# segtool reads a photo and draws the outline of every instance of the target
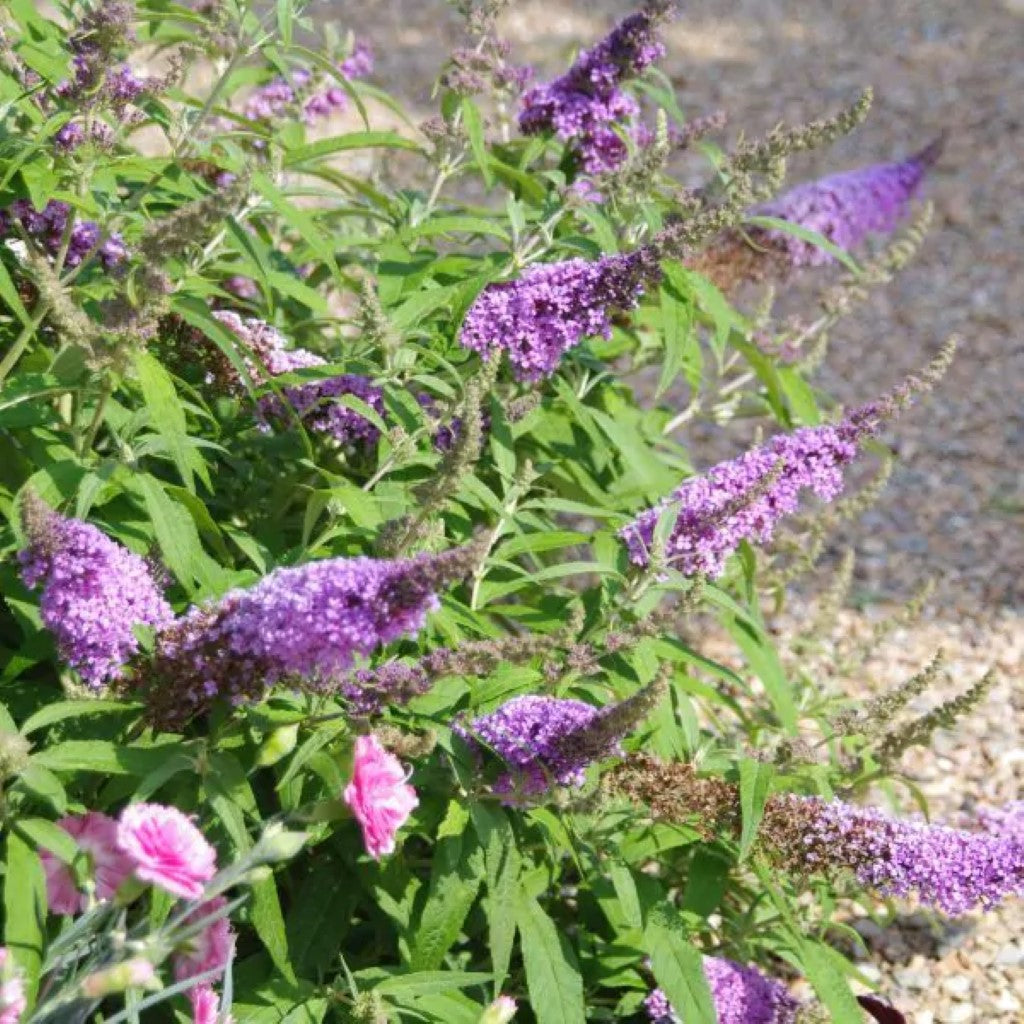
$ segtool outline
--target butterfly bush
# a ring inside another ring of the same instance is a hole
[[[629,151],[622,134],[627,133],[638,139],[648,138],[639,120],[640,108],[636,100],[621,88],[623,82],[636,77],[664,55],[665,49],[657,36],[655,16],[648,12],[641,12],[625,18],[605,39],[580,55],[570,69],[552,82],[534,85],[523,95],[518,125],[527,136],[551,132],[570,144],[584,171],[591,174],[614,170],[625,162]]]
[[[23,500],[23,521],[29,544],[20,554],[22,577],[28,587],[42,587],[40,611],[43,622],[52,631],[63,659],[77,671],[87,685],[96,690],[120,677],[125,663],[140,649],[135,627],[164,627],[174,616],[147,563],[88,523],[58,515],[30,492]]]
[[[192,608],[160,634],[149,683],[151,708],[158,721],[170,727],[198,713],[219,696],[235,703],[259,697],[276,684],[292,678],[317,686],[328,686],[336,675],[350,668],[357,655],[366,655],[400,637],[413,635],[423,628],[428,612],[438,607],[437,589],[468,574],[477,555],[474,545],[438,554],[391,560],[363,557],[329,559],[275,570],[250,589],[231,591],[217,602]]]
[[[784,984],[767,976],[755,967],[746,966],[721,957],[705,957],[702,965],[711,993],[718,1024],[795,1024],[800,1004],[788,991]],[[651,1024],[680,1024],[682,1018],[677,1016],[663,990],[655,989],[643,1002]]]
[[[934,164],[941,150],[941,140],[901,162],[874,165],[825,177],[799,186],[779,197],[754,209],[753,214],[783,220],[821,235],[840,249],[849,250],[857,248],[869,234],[890,234],[906,215],[911,201],[918,193],[928,171]],[[782,230],[755,226],[751,229],[755,238],[783,252],[795,267],[822,265],[835,261],[834,255],[814,242]]]
[[[851,870],[862,885],[888,896],[915,896],[921,903],[951,915],[998,904],[1009,896],[1024,894],[1024,846],[1017,835],[983,831],[969,831],[946,826],[897,819],[876,809],[791,794],[779,798],[772,812],[771,836],[780,836],[780,853],[793,868],[815,871]]]
[[[383,392],[367,378],[351,374],[342,374],[330,378],[282,388],[281,393],[262,396],[258,401],[259,412],[264,419],[275,422],[286,422],[290,415],[297,415],[310,430],[329,435],[343,445],[372,444],[380,434],[377,426],[357,412],[336,401],[343,396],[352,395],[365,402],[379,414],[384,413]],[[256,383],[265,383],[267,379],[298,370],[325,365],[321,357],[304,349],[288,348],[285,339],[275,328],[256,318],[243,319],[236,312],[223,310],[213,313],[217,320],[235,334],[242,346],[242,355],[251,376]],[[232,391],[241,392],[244,386],[225,359],[218,367],[220,377],[229,379]],[[207,381],[212,384],[218,376],[212,371],[207,374]]]
[[[809,491],[825,502],[832,502],[844,489],[843,469],[856,458],[865,441],[873,437],[920,393],[930,388],[930,376],[911,379],[884,399],[857,408],[837,425],[802,428],[788,434],[781,434],[735,459],[720,463],[704,474],[689,479],[658,504],[642,513],[620,531],[634,565],[650,565],[656,527],[663,514],[675,521],[664,549],[665,559],[686,575],[721,576],[727,559],[744,540],[763,545],[771,540],[778,522],[797,511],[802,491]]]
[[[593,262],[578,259],[528,268],[518,280],[491,284],[484,289],[466,315],[459,338],[462,346],[485,355],[506,353],[518,379],[531,382],[553,375],[563,355],[589,337],[611,337],[613,311],[632,309],[638,304],[648,282],[657,278],[656,266],[645,249],[631,253],[607,256]]]
[[[375,83],[371,41],[325,29],[326,57],[296,3],[173,5],[91,0],[50,19],[30,4],[8,5],[0,22],[0,118],[6,162],[0,216],[0,416],[4,446],[0,538],[0,791],[3,797],[0,1024],[40,1024],[63,1016],[230,1021],[281,1013],[372,1020],[680,1020],[678,963],[700,954],[718,1024],[795,1024],[845,995],[805,952],[833,933],[838,895],[884,896],[957,915],[1024,894],[1020,801],[934,824],[862,802],[902,749],[979,701],[983,684],[922,717],[914,711],[935,670],[863,709],[820,682],[809,639],[788,645],[767,608],[828,549],[827,530],[874,500],[849,472],[947,368],[953,346],[879,400],[840,410],[814,380],[831,328],[901,268],[922,239],[925,207],[850,280],[830,275],[831,254],[783,225],[848,249],[901,228],[941,147],[782,191],[787,158],[846,136],[864,120],[868,99],[749,140],[742,114],[684,119],[694,97],[655,67],[665,54],[667,0],[648,0],[548,81],[535,82],[503,34],[503,0],[457,0],[460,40],[440,61],[422,125]],[[824,288],[814,313],[784,321],[756,289],[770,277],[785,287],[797,266]],[[714,130],[721,138],[702,186],[683,187],[674,155]],[[716,464],[692,440],[728,421],[742,454]],[[818,988],[804,1005],[773,974],[780,961]],[[670,929],[676,968],[645,946]]]

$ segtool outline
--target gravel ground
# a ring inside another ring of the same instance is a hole
[[[948,821],[976,806],[1022,797],[1024,766],[1021,732],[1024,704],[1019,685],[1024,657],[1024,487],[1021,476],[1024,291],[1022,122],[1024,118],[1024,0],[896,0],[686,0],[682,17],[668,30],[669,55],[664,65],[689,116],[723,108],[730,114],[729,138],[762,132],[778,121],[801,122],[846,103],[867,83],[877,91],[868,124],[828,152],[801,157],[790,169],[794,180],[908,154],[948,129],[950,142],[929,187],[937,209],[936,227],[917,262],[835,332],[820,382],[847,403],[870,399],[925,361],[952,332],[963,337],[959,358],[932,401],[903,420],[890,438],[900,463],[879,505],[836,541],[857,551],[856,609],[843,611],[840,624],[845,635],[862,635],[890,601],[903,601],[929,576],[939,585],[925,620],[893,636],[857,677],[822,680],[849,693],[868,695],[917,671],[940,646],[947,655],[948,679],[930,699],[960,691],[993,665],[1000,680],[973,717],[938,738],[932,750],[908,753],[903,768],[928,798],[933,816]],[[947,925],[907,907],[887,928],[856,922],[872,952],[863,970],[917,1024],[1021,1024],[1024,1020],[1024,941],[1020,903]],[[379,0],[367,5],[320,4],[320,8],[374,42],[379,56],[376,79],[426,114],[437,62],[457,38],[457,20],[436,0]],[[534,63],[543,77],[558,72],[575,45],[597,38],[632,6],[611,0],[515,0],[503,23],[517,60]],[[719,454],[697,434],[696,458],[708,464]]]

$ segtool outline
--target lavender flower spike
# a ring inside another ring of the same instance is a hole
[[[635,100],[620,88],[622,82],[639,74],[663,55],[665,49],[656,36],[657,17],[647,10],[627,17],[603,40],[581,55],[567,72],[552,82],[535,85],[524,94],[519,120],[521,130],[528,135],[551,132],[572,145],[585,171],[595,173],[616,170],[628,157],[627,145],[613,127],[620,124],[635,136],[643,128],[638,123],[639,108]]]
[[[579,786],[583,784],[585,768],[591,763],[620,752],[619,742],[653,707],[664,692],[665,686],[660,677],[624,701],[598,708],[578,700],[530,695],[513,698],[493,712],[479,717],[468,726],[456,729],[467,739],[488,748],[503,759],[511,770],[496,781],[494,791],[504,795],[512,802],[543,796],[553,786]]]
[[[275,394],[264,395],[257,404],[263,418],[286,422],[289,418],[288,402],[309,429],[332,437],[343,445],[373,444],[379,435],[378,428],[363,416],[335,400],[341,396],[353,394],[380,414],[384,413],[383,392],[367,378],[350,373],[283,388],[284,400]],[[265,383],[267,378],[305,368],[323,365],[324,359],[305,349],[288,349],[284,338],[271,326],[256,318],[244,319],[232,311],[218,311],[212,314],[240,340],[247,368],[256,383]],[[229,363],[217,353],[218,364],[209,381],[219,377],[237,394],[243,390]]]
[[[797,510],[802,491],[809,490],[828,503],[836,498],[844,488],[843,470],[857,455],[863,440],[877,435],[884,425],[911,403],[916,395],[932,387],[952,358],[953,346],[948,346],[921,377],[911,377],[883,399],[857,408],[842,423],[800,429],[772,437],[767,443],[729,461],[719,463],[703,475],[690,478],[659,503],[639,515],[619,532],[634,564],[647,567],[651,561],[655,528],[661,516],[673,506],[678,508],[664,554],[670,563],[687,575],[720,576],[726,560],[744,540],[767,543],[779,521]]]
[[[30,491],[22,498],[22,518],[29,545],[19,556],[24,581],[29,587],[44,586],[40,606],[42,622],[55,635],[59,655],[95,690],[121,677],[124,666],[139,649],[134,626],[166,627],[174,616],[144,560],[83,521],[60,516]]]
[[[718,1024],[794,1024],[800,1005],[781,982],[771,979],[752,966],[745,966],[724,958],[705,957],[703,967],[711,991]],[[664,992],[656,988],[646,999],[644,1005],[652,1024],[680,1024],[681,1018],[676,1015]]]
[[[589,336],[611,336],[611,310],[631,310],[636,306],[648,283],[660,274],[654,258],[645,248],[630,253],[605,256],[594,262],[578,259],[531,267],[518,280],[491,284],[483,290],[469,309],[460,333],[460,344],[485,356],[505,350],[519,380],[534,381],[553,375],[563,354]]]
[[[777,218],[816,232],[844,250],[854,249],[871,233],[891,233],[907,212],[909,204],[919,190],[928,171],[939,157],[944,140],[940,138],[918,153],[902,162],[874,165],[803,184],[752,211],[757,215]],[[820,246],[779,229],[769,229],[758,226],[752,229],[752,234],[761,241],[783,252],[795,266],[823,265],[834,261],[834,257]]]
[[[427,613],[438,606],[437,591],[446,584],[470,574],[481,552],[474,543],[439,554],[425,554],[410,559],[336,558],[275,570],[250,589],[231,591],[214,604],[194,608],[161,635],[152,669],[140,674],[147,686],[151,717],[162,726],[177,726],[203,710],[218,696],[236,703],[259,698],[270,688],[290,678],[315,686],[350,668],[357,655],[366,655],[399,637],[415,635],[424,626]]]
[[[861,884],[888,896],[901,897],[916,895],[920,902],[954,916],[978,907],[992,907],[1008,896],[1024,894],[1024,844],[1014,830],[973,832],[956,828],[894,818],[874,808],[789,794],[772,799],[765,818],[764,835],[784,864],[792,870],[827,873],[839,869],[851,870]]]

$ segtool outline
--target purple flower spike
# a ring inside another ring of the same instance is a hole
[[[797,867],[810,871],[851,870],[861,884],[890,897],[917,896],[921,903],[955,916],[976,908],[993,907],[1008,896],[1024,894],[1024,844],[1012,828],[979,832],[894,818],[874,808],[789,794],[779,797],[779,808],[771,814],[791,819],[793,836],[786,854]]]
[[[60,250],[68,218],[71,214],[70,205],[52,199],[41,212],[36,210],[28,200],[16,200],[6,210],[0,211],[0,235],[10,235],[13,231],[13,218],[19,221],[23,230],[39,242],[51,256],[55,256]],[[93,250],[101,236],[101,230],[95,222],[79,220],[71,230],[65,261],[66,267],[76,267]],[[114,232],[99,248],[98,254],[105,268],[111,269],[127,258],[127,250],[120,235]]]
[[[531,267],[517,280],[492,284],[483,290],[468,311],[460,335],[461,344],[484,355],[506,351],[519,380],[537,381],[554,373],[563,354],[589,336],[611,336],[611,310],[633,310],[644,292],[647,282],[656,278],[659,270],[648,252],[642,249],[626,254],[604,256],[594,262],[578,259]]]
[[[753,211],[757,215],[777,218],[816,232],[844,250],[854,249],[871,233],[887,234],[893,231],[907,212],[910,202],[918,192],[928,171],[941,153],[943,140],[939,139],[917,154],[902,162],[876,165],[827,177],[801,185]],[[756,237],[784,252],[796,267],[834,263],[834,257],[821,247],[781,230],[757,227],[752,230]]]
[[[284,401],[275,394],[265,395],[258,400],[259,413],[265,418],[287,423],[290,417],[287,402],[309,429],[332,437],[343,445],[371,445],[379,436],[379,429],[363,416],[338,402],[338,398],[349,394],[359,398],[380,414],[384,413],[383,392],[367,378],[350,374],[342,375],[283,388]],[[256,318],[244,319],[232,311],[217,311],[213,315],[238,337],[243,347],[243,357],[254,381],[260,385],[268,379],[299,369],[324,365],[324,359],[304,349],[288,349],[282,335],[269,325]],[[242,393],[241,382],[236,382],[236,391]]]
[[[725,560],[745,539],[762,543],[770,541],[777,523],[797,510],[802,490],[812,490],[822,501],[831,501],[843,490],[843,468],[857,456],[860,439],[869,431],[857,421],[849,420],[840,425],[806,428],[773,437],[768,443],[687,480],[660,503],[642,513],[621,531],[633,563],[645,567],[650,561],[655,526],[668,506],[675,504],[680,508],[665,550],[668,560],[684,574],[718,576],[724,571]]]
[[[196,607],[161,634],[152,670],[142,674],[153,718],[163,726],[177,726],[205,709],[216,696],[238,703],[260,698],[268,689],[286,680],[301,681],[314,688],[351,668],[356,655],[366,655],[400,637],[413,635],[423,628],[428,612],[438,607],[437,590],[469,574],[475,566],[480,552],[473,544],[438,554],[426,554],[407,559],[335,558],[275,570],[250,589],[231,591],[214,604]]]
[[[536,85],[524,94],[519,120],[521,130],[528,135],[552,132],[564,141],[571,142],[585,172],[598,173],[614,170],[624,162],[628,154],[626,145],[614,126],[621,126],[635,136],[640,127],[638,122],[639,108],[635,100],[620,89],[621,82],[637,76],[664,54],[664,48],[655,35],[655,20],[649,13],[641,12],[626,18],[605,39],[581,55],[567,72],[550,83]]]
[[[711,991],[718,1024],[794,1024],[800,1005],[782,983],[766,976],[755,967],[742,965],[727,959],[715,957],[704,957],[703,968]],[[647,998],[644,1004],[652,1024],[679,1024],[681,1018],[677,1016],[663,991],[656,988]]]
[[[582,784],[585,766],[564,749],[565,737],[593,723],[600,709],[577,700],[528,695],[514,698],[493,712],[476,718],[464,732],[467,737],[491,750],[505,761],[512,772],[501,777],[494,786],[496,792],[507,794],[517,792],[525,796],[538,796],[547,792],[552,785],[577,786]]]
[[[98,689],[120,677],[125,664],[139,649],[134,626],[166,627],[174,616],[145,561],[86,522],[60,516],[34,495],[27,493],[23,500],[23,521],[30,545],[18,555],[27,587],[43,586],[40,610],[43,624],[54,634],[60,655],[92,689]]]

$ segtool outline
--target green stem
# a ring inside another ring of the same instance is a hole
[[[82,438],[78,451],[80,456],[91,450],[101,425],[106,404],[114,390],[112,381],[107,377],[98,399],[96,408],[85,434]]]
[[[2,384],[27,348],[38,327],[49,311],[49,305],[45,304],[35,310],[31,319],[23,326],[22,330],[12,346],[0,362],[0,384]]]

